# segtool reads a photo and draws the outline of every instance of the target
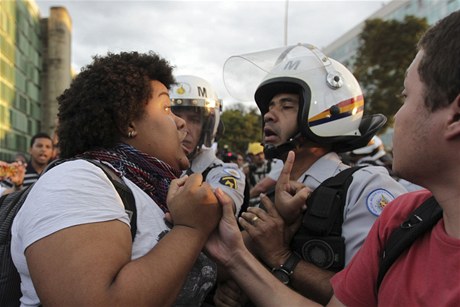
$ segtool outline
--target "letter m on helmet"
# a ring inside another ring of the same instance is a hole
[[[298,67],[300,63],[300,60],[296,60],[298,61],[291,61],[287,62],[285,66],[284,65],[284,70],[297,70]]]
[[[199,86],[197,87],[198,91],[198,95],[201,97],[207,97],[207,93],[206,88],[203,88]]]

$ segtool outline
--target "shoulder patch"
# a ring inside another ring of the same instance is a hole
[[[391,193],[384,189],[377,189],[373,191],[368,195],[366,202],[368,210],[374,215],[379,217],[381,213],[386,205],[390,202],[395,198]]]
[[[239,172],[235,169],[231,168],[223,168],[224,172],[236,178],[237,179],[239,179],[241,176]]]
[[[237,189],[238,189],[237,181],[236,181],[235,177],[231,176],[225,176],[221,178],[220,177],[219,183],[221,184],[229,187],[236,190]]]

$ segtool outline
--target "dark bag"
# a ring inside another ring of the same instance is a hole
[[[34,184],[24,189],[5,195],[0,198],[0,255],[1,259],[0,274],[0,306],[5,307],[16,306],[20,306],[20,297],[22,296],[20,286],[20,277],[11,257],[11,229],[14,218],[19,210],[22,206],[29,192]],[[134,197],[131,190],[115,172],[108,166],[100,162],[92,160],[86,160],[101,168],[110,180],[114,186],[123,201],[126,211],[130,218],[132,240],[134,241],[137,226],[137,217]],[[61,160],[55,161],[46,168],[45,172],[55,166],[67,160]]]
[[[336,272],[344,268],[345,260],[345,243],[342,234],[343,215],[348,189],[353,180],[352,174],[364,166],[356,166],[344,170],[333,177],[328,178],[317,187],[307,201],[307,209],[303,217],[302,224],[300,228],[291,241],[291,248],[300,255],[304,260],[324,269]]]

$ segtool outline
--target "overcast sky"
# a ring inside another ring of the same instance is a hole
[[[280,47],[284,45],[286,1],[151,1],[118,1],[36,0],[42,17],[47,17],[51,6],[63,6],[67,8],[72,20],[72,65],[77,72],[84,66],[90,63],[93,55],[104,55],[109,51],[114,52],[134,50],[144,52],[152,50],[169,60],[176,67],[175,74],[194,74],[206,79],[214,85],[220,97],[224,99],[224,106],[236,101],[228,95],[222,80],[222,70],[224,62],[230,56]],[[362,0],[358,1],[336,0],[312,0],[294,1],[290,0],[288,6],[287,44],[310,43],[321,48],[326,46],[368,17],[389,1],[385,0]]]

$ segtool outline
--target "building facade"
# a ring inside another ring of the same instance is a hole
[[[59,7],[51,8],[49,18],[41,19],[38,7],[33,0],[0,0],[0,160],[11,160],[16,152],[22,152],[27,153],[31,137],[38,132],[45,132],[52,134],[56,126],[57,104],[56,97],[70,84],[71,78],[70,52],[71,26],[70,16],[65,8]]]

